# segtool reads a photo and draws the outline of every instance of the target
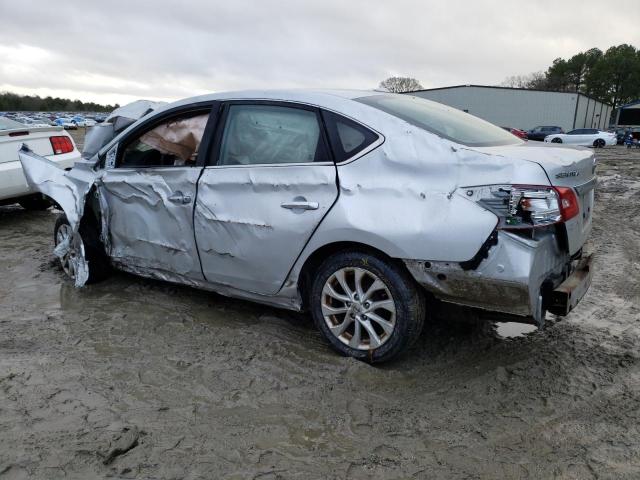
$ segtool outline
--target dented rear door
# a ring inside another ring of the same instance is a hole
[[[207,281],[265,295],[274,294],[279,290],[292,266],[316,228],[337,199],[336,168],[330,156],[318,110],[307,106],[274,102],[232,102],[225,105],[217,140],[209,166],[205,168],[198,185],[198,197],[194,214],[194,228],[204,275]]]

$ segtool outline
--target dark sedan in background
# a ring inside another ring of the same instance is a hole
[[[527,132],[527,136],[529,140],[543,141],[546,136],[554,134],[561,134],[565,133],[561,127],[557,126],[538,126]]]

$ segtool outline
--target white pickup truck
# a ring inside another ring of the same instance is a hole
[[[30,210],[47,209],[51,204],[48,199],[30,188],[24,176],[18,156],[18,151],[23,144],[27,144],[29,148],[64,168],[72,167],[81,156],[71,136],[61,127],[31,127],[4,117],[0,117],[0,205],[18,203],[24,208]]]

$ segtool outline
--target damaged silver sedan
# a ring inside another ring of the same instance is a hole
[[[66,212],[55,225],[56,254],[77,286],[104,278],[112,267],[142,275],[294,310],[308,310],[328,342],[341,353],[372,362],[386,361],[405,350],[418,338],[436,300],[466,306],[490,319],[542,324],[547,312],[565,316],[583,296],[591,281],[590,258],[582,251],[591,227],[595,179],[595,158],[589,150],[525,143],[504,130],[458,110],[412,96],[352,91],[255,91],[202,96],[155,108],[119,133],[117,128],[102,133],[94,154],[67,172],[25,148],[19,155],[31,186],[54,200]]]

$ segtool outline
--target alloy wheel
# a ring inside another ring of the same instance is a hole
[[[322,291],[321,302],[322,313],[327,326],[334,336],[347,346],[359,350],[373,350],[384,344],[391,336],[396,325],[396,307],[395,302],[387,285],[376,275],[368,270],[356,267],[344,267],[333,273],[327,280]]]
[[[84,258],[84,246],[81,239],[76,239],[76,241],[72,241],[72,230],[70,225],[63,223],[58,229],[56,233],[56,246],[66,241],[70,243],[67,251],[60,260],[63,270],[71,279],[75,279],[76,275],[76,271],[77,257]]]

